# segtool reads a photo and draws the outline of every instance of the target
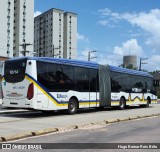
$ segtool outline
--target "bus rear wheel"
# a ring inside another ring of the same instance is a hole
[[[123,97],[120,99],[119,108],[118,106],[119,110],[121,110],[125,109],[126,105],[126,102],[124,98]]]
[[[147,98],[147,103],[144,105],[139,106],[141,107],[145,107],[145,108],[149,107],[150,102],[150,98]]]
[[[150,102],[150,98],[147,98],[147,102],[145,106],[145,107],[149,107]]]
[[[73,99],[70,99],[70,100],[68,104],[68,113],[71,114],[75,114],[76,113],[78,108],[77,101]]]

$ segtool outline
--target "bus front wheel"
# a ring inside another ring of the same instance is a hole
[[[71,98],[68,104],[68,113],[71,114],[75,114],[77,112],[78,106],[76,100],[72,99]]]

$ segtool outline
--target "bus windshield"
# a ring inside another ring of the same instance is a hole
[[[25,76],[26,65],[27,59],[20,59],[18,60],[11,60],[5,61],[4,70],[4,77],[5,81],[11,83],[15,83],[20,82],[24,80]]]

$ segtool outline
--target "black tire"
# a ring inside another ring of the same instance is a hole
[[[77,101],[73,99],[70,99],[70,100],[68,104],[68,113],[71,114],[75,114],[76,113],[78,108]]]
[[[149,108],[150,101],[149,97],[148,99],[147,97],[147,103],[143,106],[147,108],[148,106]]]
[[[121,110],[125,109],[126,105],[126,102],[124,98],[122,97],[120,100],[119,106],[118,109]]]
[[[149,107],[150,102],[150,98],[147,98],[147,103],[144,105],[140,105],[140,107],[145,108]]]

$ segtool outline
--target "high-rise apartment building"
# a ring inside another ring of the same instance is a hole
[[[45,56],[49,57],[74,59],[76,58],[77,38],[76,40],[77,28],[77,15],[74,13],[70,13],[66,12],[66,14],[63,10],[55,9],[50,9],[44,13],[36,17],[35,16],[34,25],[34,49],[36,52],[36,56]]]
[[[76,55],[77,51],[76,52],[77,48],[77,15],[75,13],[67,12],[65,13],[64,14],[64,50],[63,55],[64,53],[64,58],[70,58],[68,59],[75,58],[76,58],[77,54]]]
[[[21,45],[25,46],[26,44],[28,53],[25,55],[30,56],[34,55],[33,54],[33,47],[34,27],[34,0],[0,0],[0,6],[1,10],[0,17],[1,24],[0,25],[1,32],[0,33],[0,55],[8,57],[12,57],[23,56],[22,52],[24,49]],[[28,44],[32,44],[33,45],[28,45]]]

